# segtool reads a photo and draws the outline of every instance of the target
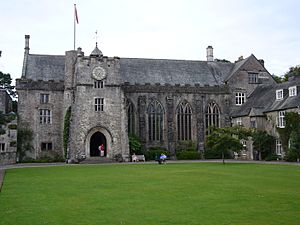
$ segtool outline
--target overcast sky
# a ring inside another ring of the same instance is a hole
[[[73,39],[74,3],[77,4],[78,18],[76,48],[81,46],[86,55],[89,55],[95,46],[95,31],[98,30],[98,46],[104,55],[137,58],[160,58],[194,60],[206,60],[206,47],[211,44],[214,49],[214,57],[220,59],[226,59],[233,62],[240,56],[248,57],[252,53],[259,59],[264,59],[266,68],[271,74],[282,75],[292,66],[300,65],[300,0],[294,0],[204,0],[76,0],[0,0],[0,26],[1,30],[0,41],[0,49],[2,53],[0,60],[0,71],[11,74],[14,79],[21,76],[24,48],[24,34],[30,34],[30,54],[43,54],[64,55],[65,51],[73,49]]]

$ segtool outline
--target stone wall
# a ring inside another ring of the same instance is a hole
[[[229,89],[225,86],[181,86],[159,85],[153,86],[145,84],[147,85],[124,85],[123,88],[127,100],[131,102],[136,110],[136,117],[135,129],[137,134],[138,134],[145,144],[144,148],[155,147],[163,147],[168,149],[174,156],[175,152],[175,147],[178,140],[176,109],[181,102],[186,101],[192,106],[192,140],[198,142],[198,150],[200,151],[204,150],[205,130],[205,108],[210,102],[214,102],[220,107],[220,124],[222,127],[230,125],[229,110]],[[147,111],[149,104],[154,100],[160,101],[164,109],[163,124],[163,141],[150,141],[148,135],[148,115]]]
[[[63,123],[63,87],[64,87],[62,83],[57,83],[54,89],[48,87],[54,83],[50,82],[40,82],[40,86],[32,86],[32,81],[24,79],[18,81],[18,95],[19,97],[18,102],[19,124],[19,129],[30,129],[33,133],[33,142],[32,140],[33,152],[27,151],[27,157],[30,158],[37,159],[48,155],[53,156],[53,155],[63,157],[62,145]],[[51,124],[40,124],[40,109],[47,109],[51,111]],[[40,103],[40,94],[49,94],[49,103]],[[46,151],[42,151],[41,143],[52,143],[52,150]]]

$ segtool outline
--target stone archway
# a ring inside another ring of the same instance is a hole
[[[106,138],[104,134],[100,132],[96,132],[91,136],[90,141],[90,156],[93,157],[99,157],[100,155],[99,146],[103,144],[104,146],[104,155],[102,156],[106,157],[107,153],[107,149]]]
[[[111,134],[106,128],[100,127],[95,127],[90,130],[87,135],[85,141],[85,152],[87,157],[99,157],[100,155],[99,146],[103,143],[105,148],[105,152],[104,156],[108,158],[112,157],[111,146],[112,148],[113,139]]]

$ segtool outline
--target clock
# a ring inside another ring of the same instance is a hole
[[[92,71],[92,77],[97,80],[101,80],[105,78],[106,77],[106,73],[104,69],[102,67],[96,66]]]

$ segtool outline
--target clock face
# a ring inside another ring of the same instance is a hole
[[[92,72],[92,77],[97,80],[101,80],[105,78],[106,76],[105,70],[101,67],[98,66],[94,68]]]

